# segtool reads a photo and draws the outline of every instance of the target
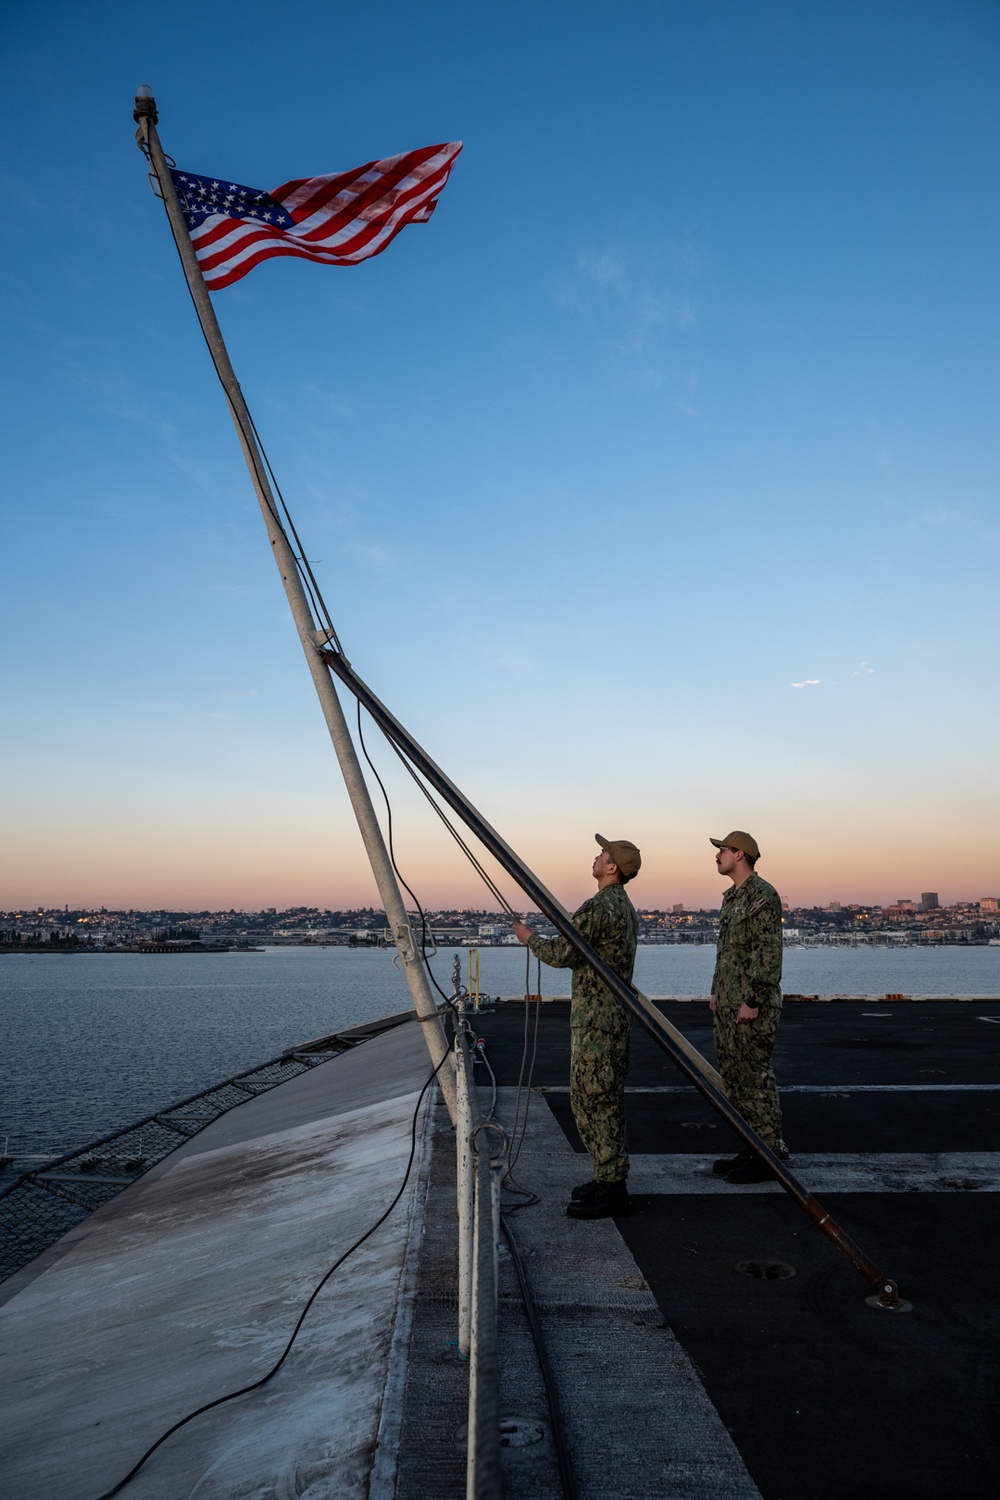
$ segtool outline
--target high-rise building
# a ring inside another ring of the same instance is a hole
[[[925,892],[921,894],[921,906],[924,911],[938,909],[940,904],[937,892]]]

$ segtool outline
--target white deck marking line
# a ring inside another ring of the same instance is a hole
[[[999,1003],[1000,999],[996,994],[938,994],[928,995],[922,994],[902,995],[896,1000],[889,1000],[883,995],[853,993],[807,994],[786,991],[782,999],[792,1002],[826,1002],[868,1003],[893,1008],[902,1004],[947,1002],[976,1003]],[[671,995],[667,996],[647,995],[646,998],[655,1004],[668,1003],[694,1003],[707,1005],[710,997],[706,995]],[[498,1004],[523,1004],[524,996],[523,992],[517,995],[502,995],[495,997]],[[541,999],[543,1003],[567,1003],[571,998],[569,994],[557,995],[542,994]]]
[[[779,1086],[779,1095],[803,1093],[823,1095],[853,1093],[881,1093],[904,1092],[934,1093],[951,1092],[1000,1092],[1000,1083],[945,1083],[941,1084],[839,1084]],[[693,1095],[698,1092],[693,1085],[666,1085],[662,1086],[627,1086],[626,1094],[680,1094]],[[565,1085],[541,1086],[540,1093],[569,1094],[570,1088]]]
[[[413,1322],[418,1286],[420,1249],[423,1237],[429,1181],[428,1165],[434,1111],[426,1096],[421,1106],[423,1117],[418,1130],[414,1174],[408,1197],[409,1224],[396,1297],[396,1309],[368,1491],[368,1500],[392,1500],[396,1493],[400,1444]]]
[[[838,1192],[897,1193],[1000,1192],[1000,1152],[793,1154],[789,1164],[799,1181],[810,1190],[823,1195]],[[632,1154],[629,1181],[630,1192],[663,1195],[757,1192],[778,1193],[783,1191],[776,1182],[735,1187],[712,1173],[713,1155],[656,1155]]]

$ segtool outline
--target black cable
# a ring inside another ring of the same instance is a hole
[[[407,1166],[399,1189],[386,1209],[361,1237],[331,1265],[308,1297],[282,1353],[270,1370],[257,1380],[235,1391],[207,1402],[177,1421],[150,1445],[130,1471],[110,1489],[99,1496],[97,1500],[110,1500],[126,1486],[158,1448],[177,1431],[198,1416],[260,1388],[270,1381],[282,1366],[291,1350],[314,1301],[336,1270],[367,1241],[386,1220],[401,1200],[411,1172],[416,1152],[417,1128],[420,1108],[427,1090],[435,1080],[441,1067],[449,1055],[447,1051],[421,1088],[414,1110],[411,1126],[411,1141]]]
[[[531,951],[526,949],[526,970],[522,1056],[520,1062],[513,1124],[508,1145],[507,1166],[501,1186],[526,1200],[505,1210],[512,1213],[534,1206],[540,1201],[539,1196],[519,1183],[514,1174],[525,1141],[530,1110],[531,1092],[537,1056],[541,998],[540,959],[538,963],[538,979],[539,995],[535,1011],[530,1064],[528,1069],[526,1086],[524,1080],[528,1051],[529,1015],[531,1003],[530,990],[530,967]],[[525,1100],[523,1120],[521,1116],[521,1105],[522,1095]]]
[[[530,964],[531,954],[530,949],[526,947],[525,952],[526,961],[522,1053],[519,1069],[513,1124],[511,1130],[511,1152],[508,1157],[509,1165],[513,1147],[513,1143],[517,1136],[520,1123],[521,1105],[525,1068],[527,1063],[530,1003]]]
[[[520,1125],[520,1137],[516,1140],[516,1129],[512,1132],[508,1171],[511,1181],[525,1141],[530,1110],[532,1085],[537,1058],[540,1016],[541,998],[534,1003],[526,995],[525,1002],[525,1026],[524,1051],[527,1051],[528,1012],[532,1002],[535,1007],[532,1037],[531,1057],[524,1089],[525,1102],[523,1119]],[[518,1107],[520,1104],[521,1082],[519,1077],[518,1092]],[[524,1060],[522,1056],[522,1070]]]
[[[480,877],[508,915],[515,915],[512,907],[479,860],[437,802],[428,788],[408,759],[396,744],[390,740],[390,745],[405,768],[448,831],[473,865]]]
[[[426,916],[417,897],[400,872],[395,858],[392,807],[385,785],[368,751],[363,732],[360,699],[357,705],[358,734],[363,754],[381,790],[387,812],[387,842],[391,864],[401,884],[413,900],[422,922],[421,952],[424,965],[432,982],[452,1009],[457,1030],[460,1013],[450,998],[446,996],[437,981],[426,955]],[[531,1087],[537,1054],[538,1014],[536,1009],[534,1035],[530,1066],[528,1070],[528,1101],[525,1108],[522,1133],[516,1152],[513,1152],[514,1133],[508,1145],[508,1163],[502,1185],[510,1192],[522,1197],[525,1201],[507,1210],[513,1212],[533,1206],[540,1201],[538,1195],[519,1184],[513,1174],[526,1133]],[[526,955],[529,968],[529,979],[526,983],[525,1035],[518,1084],[518,1104],[515,1114],[515,1134],[520,1113],[521,1087],[527,1059],[528,1027],[528,991],[530,980],[530,950]],[[425,789],[429,800],[487,882],[495,890],[487,875]],[[480,1051],[493,1082],[493,1108],[496,1100],[496,1078],[485,1056],[485,1051]],[[423,783],[397,749],[401,760],[423,790]],[[463,1029],[467,1037],[474,1037],[470,1022],[462,1016]]]
[[[515,1139],[519,1125],[522,1090],[528,1051],[528,1019],[531,951],[526,949],[527,975],[526,979],[524,1040],[518,1081],[514,1128],[508,1144],[507,1166],[501,1186],[526,1200],[508,1209],[509,1214],[533,1206],[540,1201],[539,1196],[516,1181],[514,1173],[524,1142],[530,1107],[530,1093],[536,1063],[540,1010],[536,1007],[530,1064],[528,1070],[526,1099],[520,1139],[515,1148]],[[360,699],[357,705],[358,734],[363,754],[381,790],[387,813],[387,838],[390,860],[397,877],[413,901],[421,917],[423,928],[421,945],[423,962],[430,978],[439,992],[452,1007],[457,1028],[459,1012],[438,984],[426,955],[426,918],[418,899],[399,871],[394,852],[392,807],[383,781],[368,751],[363,734]],[[484,879],[509,911],[509,906],[434,800],[404,756],[393,746],[404,765]],[[483,1051],[480,1051],[493,1082],[493,1105],[490,1112],[491,1119],[496,1099],[496,1079]],[[473,1037],[472,1028],[467,1018],[462,1018],[466,1037]]]
[[[476,1053],[485,1066],[490,1077],[491,1083],[491,1102],[486,1122],[492,1123],[495,1117],[498,1094],[498,1085],[495,1073],[487,1056],[484,1042],[482,1038],[478,1038],[473,1049],[473,1060],[475,1061]],[[521,1191],[516,1187],[514,1191]],[[502,1181],[501,1186],[505,1185]]]
[[[421,920],[421,958],[431,981],[444,1001],[456,1016],[457,1011],[452,998],[446,994],[439,984],[428,959],[426,949],[428,925],[424,909],[413,891],[402,875],[397,864],[394,851],[392,807],[387,791],[380,775],[370,756],[364,739],[361,715],[361,704],[359,699],[357,705],[358,736],[364,756],[378,784],[385,802],[387,814],[387,842],[391,865],[400,883],[413,901]]]
[[[231,398],[203,324],[190,282],[185,274],[185,281],[207,349],[221,383],[231,413],[251,455],[254,470],[269,512],[285,540],[289,540],[285,526],[269,498],[267,479],[269,473],[299,553],[289,544],[297,570],[308,598],[315,619],[324,624],[340,654],[344,653],[326,604],[307,558],[290,513],[248,406],[244,400],[251,431],[249,433]],[[163,187],[148,149],[140,142],[140,147],[149,162],[160,186],[163,200]],[[183,267],[183,257],[173,224],[168,213],[168,223]],[[263,460],[266,473],[260,472],[254,450],[255,444]]]
[[[421,919],[421,960],[430,981],[451,1011],[456,1044],[460,1030],[467,1040],[473,1036],[472,1028],[455,1002],[455,998],[447,995],[438,982],[427,954],[428,922],[422,905],[400,871],[395,856],[392,806],[384,783],[368,751],[363,732],[361,712],[362,706],[359,699],[357,705],[358,736],[363,754],[379,786],[386,806],[387,822],[387,842],[390,861],[397,878],[412,900]]]
[[[559,1400],[558,1390],[520,1253],[505,1211],[501,1215],[501,1222],[518,1282],[542,1377],[549,1409],[553,1439],[561,1489],[564,1500],[577,1500],[578,1493]]]
[[[296,528],[290,511],[249,407],[247,412],[254,435],[268,472],[271,482],[279,500],[293,538],[300,551],[296,561],[300,566],[300,576],[307,573],[309,581],[303,576],[311,602],[315,604],[314,615],[327,629],[339,653],[344,655],[332,618]]]
[[[298,533],[280,485],[248,405],[243,401],[250,428],[249,432],[230,395],[202,321],[190,282],[185,273],[185,281],[208,352],[218,375],[232,415],[250,454],[255,474],[270,515],[289,546],[314,618],[322,624],[341,656],[345,655],[329,610]],[[513,909],[476,856],[435,801],[399,748],[393,742],[393,748],[437,813],[501,906],[510,915],[514,915]],[[414,901],[422,921],[422,956],[432,982],[446,1001],[450,999],[437,983],[426,956],[426,917],[414,894],[400,874],[390,847],[390,857],[398,878]],[[359,701],[359,734],[366,759],[376,777],[385,798],[391,826],[391,810],[385,788],[365,748],[361,726]],[[163,199],[163,186],[148,148],[140,141],[140,147],[150,164],[160,186]],[[168,223],[183,266],[183,257],[173,223],[168,213]],[[272,486],[286,521],[276,511],[268,492]],[[258,453],[265,468],[262,474],[258,461]],[[289,530],[295,547],[289,541]]]
[[[232,415],[248,449],[260,489],[272,519],[288,544],[314,618],[321,623],[341,656],[345,654],[327,606],[252,414],[244,398],[244,405],[250,428],[248,432],[241,415],[232,400],[202,321],[190,282],[185,273],[185,281],[208,352],[218,375]],[[510,915],[514,915],[513,909],[476,856],[435,801],[399,748],[393,743],[393,748],[437,813],[501,906]],[[449,1000],[435,979],[426,956],[426,916],[412,891],[399,873],[390,846],[390,857],[398,878],[416,904],[422,923],[422,956],[430,978],[444,999]],[[361,726],[359,701],[359,734],[366,759],[381,787],[391,822],[391,810],[385,788],[365,748]],[[272,504],[268,491],[272,487],[278,498],[287,526]],[[155,164],[147,147],[140,141],[140,146],[159,182]],[[174,226],[168,213],[168,223],[183,266],[183,259]],[[259,453],[266,473],[261,473],[257,458]],[[289,541],[289,530],[295,547]]]
[[[525,1088],[525,1105],[519,1140],[515,1142],[513,1134],[509,1156],[508,1177],[514,1183],[513,1172],[517,1165],[526,1136],[531,1102],[531,1094],[537,1058],[542,997],[541,990],[541,960],[536,957],[536,976],[537,994],[534,1000],[535,1006],[531,1056]],[[527,1049],[527,1032],[528,1010],[533,1001],[529,999],[530,987],[530,949],[528,949],[525,1004],[525,1031],[524,1048]]]
[[[421,957],[428,975],[435,988],[452,1011],[455,1024],[457,1028],[460,1013],[452,997],[447,995],[436,978],[426,951],[427,945],[428,922],[422,905],[400,871],[395,858],[392,807],[385,785],[368,751],[363,732],[361,714],[362,706],[359,699],[357,705],[357,719],[359,740],[363,754],[379,786],[385,803],[387,816],[387,842],[390,861],[397,878],[412,900],[421,919]],[[469,1021],[463,1020],[464,1030],[467,1036],[473,1035]]]
[[[341,655],[345,655],[329,611],[248,405],[249,433],[221,375],[186,275],[185,280],[209,354],[218,373],[233,417],[251,455],[258,482],[272,519],[287,542],[289,530],[297,550],[288,543],[315,619],[321,622]],[[145,1452],[125,1477],[98,1499],[109,1500],[119,1493],[168,1438],[197,1416],[262,1387],[276,1375],[289,1354],[313,1302],[332,1275],[384,1223],[402,1198],[415,1159],[417,1122],[423,1098],[447,1057],[446,1052],[422,1087],[413,1113],[409,1159],[400,1188],[384,1212],[367,1231],[331,1266],[309,1296],[280,1357],[264,1376],[238,1390],[200,1406],[169,1428]],[[505,1215],[500,1215],[535,1344],[548,1401],[560,1478],[564,1500],[576,1500],[577,1493],[554,1380],[519,1252]],[[421,920],[421,957],[430,981],[457,1018],[459,1011],[439,984],[427,956],[428,923],[424,909],[400,871],[395,858],[391,804],[384,783],[367,750],[362,727],[360,699],[357,705],[359,739],[364,756],[378,783],[386,805],[388,825],[388,850],[393,870],[413,902]],[[513,908],[395,743],[389,743],[452,836],[507,914],[514,915]],[[509,1163],[504,1185],[538,1203],[538,1197],[517,1185],[511,1173],[517,1157]],[[528,1078],[529,1095],[535,1065],[538,1032],[537,1015]],[[527,1014],[518,1090],[519,1097],[527,1050]],[[268,489],[274,487],[288,530],[271,502]],[[257,461],[258,452],[267,472],[261,475]],[[180,248],[168,214],[168,220],[178,253]],[[528,1123],[526,1108],[521,1143]]]

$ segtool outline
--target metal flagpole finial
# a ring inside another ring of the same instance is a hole
[[[149,118],[154,125],[158,122],[158,114],[152,90],[148,84],[141,84],[136,91],[133,119],[138,123],[145,118]]]

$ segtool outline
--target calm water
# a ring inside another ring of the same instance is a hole
[[[409,1007],[409,992],[389,953],[372,950],[285,948],[260,953],[205,955],[25,955],[0,958],[0,1003],[4,1040],[0,1065],[0,1147],[8,1135],[12,1152],[61,1154],[280,1053],[290,1045]],[[900,993],[1000,995],[1000,948],[953,948],[926,950],[790,949],[785,956],[785,989],[805,993]],[[640,947],[635,981],[648,995],[707,994],[714,960],[712,947]],[[523,949],[483,949],[480,960],[481,986],[488,994],[523,992],[526,968]],[[569,971],[543,970],[544,994],[569,994]],[[439,980],[449,993],[453,954],[443,950],[434,963]]]

